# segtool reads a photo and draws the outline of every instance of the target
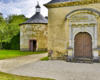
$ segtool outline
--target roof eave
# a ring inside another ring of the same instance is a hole
[[[63,7],[67,5],[65,4],[69,4],[73,2],[76,3],[74,2],[79,2],[77,1],[73,1],[69,2],[62,2],[50,3],[45,4],[43,5],[47,8],[52,8]]]
[[[64,2],[61,2],[49,3],[43,5],[47,8],[55,8],[62,7],[75,6],[84,5],[89,4],[100,3],[100,0],[88,0],[90,1],[86,0],[81,0],[79,1]]]
[[[23,24],[19,24],[19,26],[26,24],[49,24],[47,23],[21,23]]]

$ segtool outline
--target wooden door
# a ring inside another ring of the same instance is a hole
[[[76,35],[75,40],[75,45],[74,43],[75,47],[75,57],[83,57],[83,37],[82,33],[80,33]]]
[[[92,55],[92,40],[91,36],[87,33],[84,33],[84,42],[83,46],[84,50],[84,54],[83,52],[85,58],[89,58],[90,57],[91,59]]]
[[[30,40],[30,51],[33,51],[33,42],[34,41]]]
[[[74,53],[75,51],[75,57],[78,58],[91,58],[92,56],[92,40],[91,36],[87,33],[78,33],[75,38],[75,45],[74,43],[75,47]]]

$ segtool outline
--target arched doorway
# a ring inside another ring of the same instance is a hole
[[[75,37],[75,44],[74,42],[75,49],[74,50],[76,59],[77,58],[92,58],[92,40],[91,35],[85,32],[82,32],[78,33]]]

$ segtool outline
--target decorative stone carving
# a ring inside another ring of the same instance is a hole
[[[92,48],[98,47],[97,46],[97,25],[96,27],[97,22],[97,18],[95,18],[99,15],[93,14],[89,14],[91,13],[89,10],[89,12],[85,10],[84,11],[80,12],[82,11],[78,11],[74,12],[68,16],[67,17],[68,21],[69,19],[69,36],[70,38],[69,43],[70,41],[69,46],[73,48],[73,49],[68,49],[68,56],[67,60],[70,61],[73,57],[74,55],[74,39],[77,33],[78,34],[80,32],[86,32],[90,34],[92,38]],[[94,60],[98,60],[98,50],[93,50],[93,54],[92,55]]]
[[[79,14],[75,14],[71,16],[68,18],[70,21],[71,22],[94,22],[95,24],[96,20],[95,16],[87,13],[79,13],[81,14],[77,13]]]
[[[75,1],[71,2],[73,1],[69,2],[64,2],[58,3],[48,4],[44,4],[44,6],[48,8],[52,8],[61,7],[70,6],[83,5],[96,3],[100,3],[100,0],[78,0],[80,1]]]

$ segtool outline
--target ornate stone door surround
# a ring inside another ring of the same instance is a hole
[[[67,21],[69,21],[69,41],[68,56],[70,58],[74,58],[74,39],[76,35],[80,32],[86,32],[90,34],[92,38],[92,50],[92,56],[94,59],[98,57],[98,53],[96,52],[94,51],[96,50],[93,50],[95,48],[97,48],[97,18],[100,16],[95,12],[91,12],[87,10],[80,10],[82,11],[77,11],[72,13],[68,16],[67,17]]]

